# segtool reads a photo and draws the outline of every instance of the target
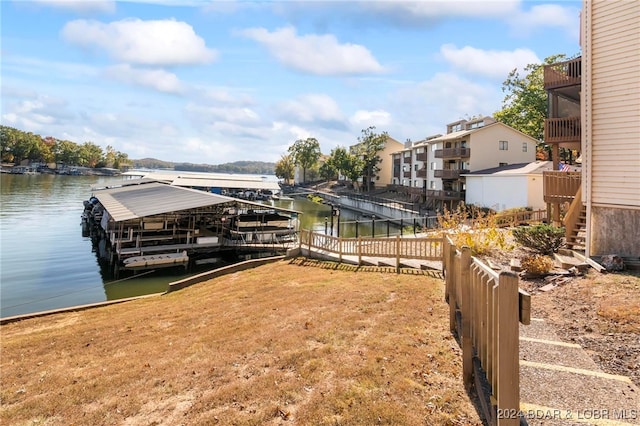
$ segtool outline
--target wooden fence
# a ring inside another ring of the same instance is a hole
[[[514,227],[525,224],[538,223],[547,221],[547,213],[546,209],[538,209],[540,210],[521,211],[497,214],[494,216],[495,220],[495,225],[500,228],[509,227]]]
[[[450,328],[459,338],[463,354],[463,380],[468,389],[474,383],[480,398],[485,416],[491,425],[508,426],[519,425],[519,322],[530,324],[530,295],[518,289],[519,281],[517,275],[506,271],[498,273],[487,266],[478,259],[471,256],[469,247],[457,248],[447,236],[443,242],[443,267],[445,278],[445,298],[449,304],[450,314]],[[483,383],[488,383],[490,389],[485,393]]]
[[[400,259],[416,259],[442,261],[443,255],[442,249],[444,240],[440,237],[408,238],[399,236],[388,238],[369,238],[365,237],[351,238],[336,237],[307,230],[300,230],[300,247],[320,250],[338,255],[341,262],[344,256],[358,256],[358,264],[362,264],[362,256],[386,258],[396,258],[396,268],[400,268]]]

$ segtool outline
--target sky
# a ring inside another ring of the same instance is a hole
[[[512,0],[386,1],[274,1],[136,0],[126,1],[90,0],[0,0],[1,28],[1,125],[81,144],[90,142],[128,154],[130,159],[153,158],[167,161],[214,165],[237,161],[277,161],[297,139],[317,138],[323,154],[358,143],[364,129],[371,127],[401,142],[422,140],[429,136],[446,132],[446,123],[493,114],[503,107],[503,82],[514,68],[522,74],[527,65],[541,63],[550,55],[565,54],[568,58],[580,54],[579,36],[581,0],[529,1]]]

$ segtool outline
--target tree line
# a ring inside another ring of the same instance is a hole
[[[129,159],[127,154],[116,150],[109,146],[104,150],[98,145],[92,142],[87,142],[80,144],[66,140],[62,140],[49,136],[43,137],[39,135],[6,126],[0,126],[0,145],[1,159],[3,163],[19,164],[24,160],[46,164],[52,163],[93,168],[101,168],[106,167],[120,169],[127,167],[157,169],[173,169],[179,171],[215,172],[224,173],[269,174],[274,174],[275,164],[271,162],[251,161],[240,161],[216,165],[181,163],[168,162],[151,158],[136,160]]]
[[[50,136],[44,137],[30,132],[26,132],[7,126],[0,126],[0,148],[2,163],[8,163],[19,164],[24,160],[46,164],[54,163],[92,168],[112,167],[118,169],[129,164],[128,155],[116,150],[109,146],[104,150],[98,145],[92,142],[87,142],[80,144],[71,141],[57,139]]]
[[[334,148],[328,156],[322,154],[318,140],[312,137],[296,140],[275,164],[275,175],[287,183],[293,182],[296,166],[302,170],[302,183],[320,179],[331,180],[341,177],[355,184],[359,181],[363,182],[362,190],[370,190],[372,186],[372,179],[379,170],[380,158],[378,154],[383,148],[388,136],[387,132],[375,133],[375,126],[363,129],[357,144],[348,148],[341,146]],[[544,66],[565,61],[567,55],[557,54],[547,58],[540,64],[530,64],[525,67],[523,76],[517,69],[512,70],[501,86],[505,95],[501,109],[495,112],[493,116],[497,120],[538,140],[536,158],[542,160],[552,160],[550,148],[544,141],[544,122],[548,115],[547,93],[544,87]]]
[[[374,179],[380,169],[379,164],[382,160],[379,154],[384,148],[385,143],[389,137],[387,132],[377,133],[374,125],[362,130],[357,144],[348,148],[339,146],[332,150],[329,156],[323,158],[322,164],[318,167],[318,163],[322,156],[319,141],[315,138],[299,139],[290,146],[287,153],[282,156],[275,166],[275,173],[278,178],[282,179],[287,183],[293,181],[296,166],[300,167],[303,175],[302,179],[303,183],[308,181],[307,179],[315,180],[319,177],[326,180],[336,180],[342,176],[355,185],[362,180],[362,189],[368,191],[372,189]]]

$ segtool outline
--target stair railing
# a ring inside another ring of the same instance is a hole
[[[579,220],[582,209],[582,195],[581,184],[577,190],[576,194],[565,216],[564,215],[563,223],[565,227],[565,236],[567,241],[570,241],[572,235]]]

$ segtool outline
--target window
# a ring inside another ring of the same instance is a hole
[[[499,150],[508,150],[508,141],[499,141]]]
[[[499,165],[499,167],[503,167],[508,165],[508,163],[500,162]]]
[[[434,189],[436,188],[435,181],[430,181],[430,189]]]
[[[424,148],[420,147],[422,148],[417,148],[416,151],[417,154],[421,154],[424,153]]]
[[[523,142],[522,147],[522,152],[527,152],[528,150],[528,144],[525,142]]]
[[[404,156],[405,158],[409,158],[411,157],[411,153],[410,151],[406,151],[405,153],[404,151]]]
[[[414,167],[414,171],[418,171],[418,164],[415,164]]]
[[[431,170],[436,170],[437,165],[436,162],[432,162],[431,165]]]

